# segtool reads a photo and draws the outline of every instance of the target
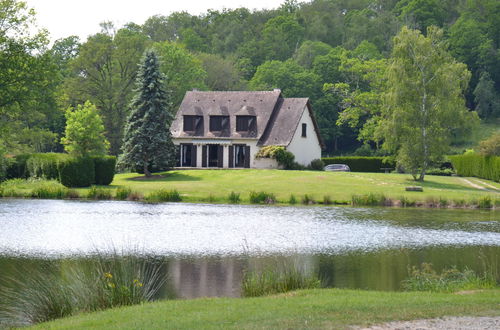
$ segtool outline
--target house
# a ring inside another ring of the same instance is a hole
[[[308,98],[283,98],[279,89],[271,91],[190,91],[186,93],[171,127],[174,144],[180,146],[179,160],[178,165],[182,167],[243,168],[278,168],[276,160],[254,157],[261,147],[273,145],[283,146],[295,155],[295,161],[303,165],[308,165],[312,160],[321,158],[322,140]]]

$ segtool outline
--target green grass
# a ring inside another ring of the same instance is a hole
[[[388,199],[404,201],[403,205],[411,206],[418,200],[423,207],[430,201],[442,202],[447,201],[447,205],[461,204],[466,207],[471,201],[482,202],[483,206],[500,204],[500,192],[491,188],[484,190],[475,188],[459,177],[426,176],[425,181],[418,184],[423,187],[424,192],[406,192],[405,187],[415,184],[410,175],[399,174],[341,172],[264,170],[248,169],[250,170],[176,170],[164,173],[151,179],[147,179],[136,173],[117,174],[111,186],[99,186],[115,197],[117,188],[129,189],[139,196],[155,195],[159,191],[178,191],[183,202],[206,202],[231,203],[230,194],[239,194],[239,203],[251,203],[250,199],[265,194],[270,197],[269,202],[288,203],[292,202],[301,203],[306,195],[308,200],[322,202],[325,196],[335,204],[350,204],[354,195],[361,196],[360,201],[366,196],[383,196]],[[3,191],[18,196],[30,196],[33,182],[24,180],[12,180],[3,184]],[[481,186],[482,181],[500,190],[500,184],[492,181],[467,178],[472,182]],[[85,197],[91,188],[78,188],[79,195]]]
[[[342,329],[354,324],[364,326],[394,320],[406,320],[458,315],[500,315],[500,289],[486,290],[464,295],[449,293],[407,292],[385,292],[335,289],[313,289],[265,297],[236,299],[232,298],[209,298],[190,300],[176,300],[164,301],[82,315],[41,324],[34,328],[47,329],[165,329],[211,329],[230,328],[237,329],[274,328],[284,329],[309,328],[329,328]]]

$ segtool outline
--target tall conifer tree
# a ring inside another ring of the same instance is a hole
[[[135,169],[142,169],[147,177],[151,176],[151,169],[165,170],[175,165],[175,150],[170,131],[170,125],[173,119],[172,108],[168,93],[164,88],[164,77],[160,70],[159,58],[153,50],[147,50],[141,61],[136,82],[136,94],[131,103],[131,112],[126,123],[120,163],[124,168]]]

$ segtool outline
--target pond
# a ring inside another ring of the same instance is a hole
[[[120,253],[136,255],[143,259],[165,261],[164,274],[169,279],[170,291],[163,294],[184,298],[207,296],[239,296],[244,271],[289,264],[318,272],[328,286],[334,287],[385,290],[399,290],[401,281],[407,277],[409,267],[431,262],[436,270],[455,266],[461,269],[467,267],[481,273],[487,268],[500,272],[500,216],[496,211],[333,207],[296,207],[167,203],[159,204],[107,201],[98,202],[2,199],[0,203],[0,279],[19,275],[19,269],[26,271],[34,270],[42,265],[59,263],[65,260],[86,260],[96,253],[119,251]]]

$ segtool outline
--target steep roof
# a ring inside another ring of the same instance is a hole
[[[298,126],[304,111],[309,111],[319,142],[323,146],[318,127],[309,103],[308,98],[283,98],[279,89],[272,91],[216,91],[212,92],[192,91],[187,92],[171,126],[171,133],[174,138],[215,138],[226,139],[251,138],[259,140],[258,145],[280,145],[287,146],[291,141]],[[192,133],[183,131],[183,117],[187,115],[194,115],[203,116],[203,134],[196,136]],[[230,131],[225,134],[210,132],[209,127],[209,116],[218,115],[230,116]],[[237,115],[251,115],[257,117],[257,129],[255,133],[236,132],[236,119]]]
[[[280,90],[272,91],[216,91],[212,92],[198,91],[188,91],[183,100],[171,126],[171,130],[173,138],[188,137],[193,137],[193,135],[183,131],[183,116],[188,115],[197,115],[204,116],[204,127],[203,138],[260,138],[265,130],[269,120],[279,99],[281,94]],[[230,129],[229,136],[218,136],[209,130],[209,115],[221,115],[230,116]],[[236,131],[236,115],[252,115],[257,117],[257,131],[250,135]]]

